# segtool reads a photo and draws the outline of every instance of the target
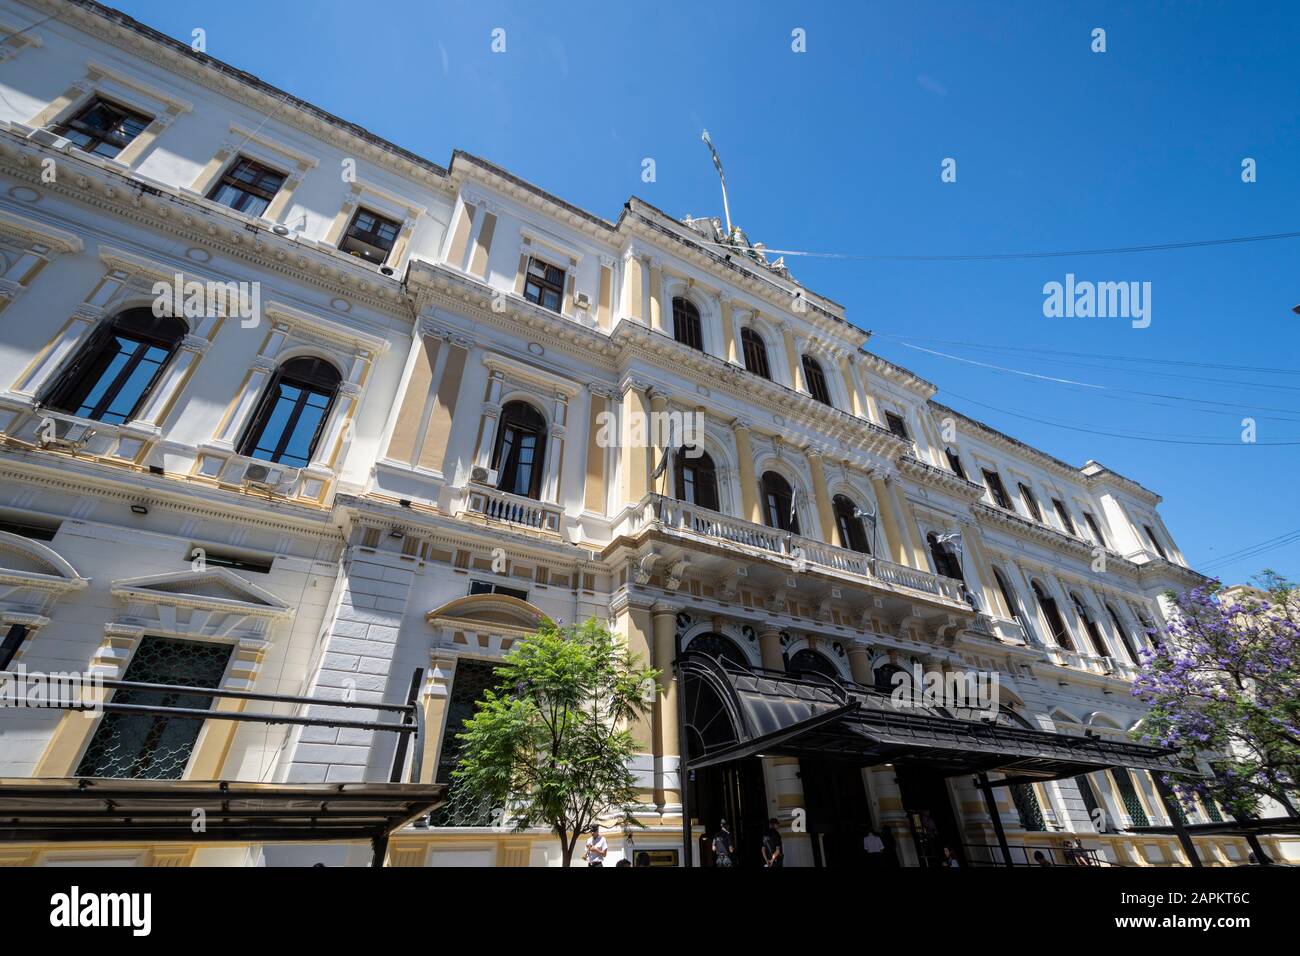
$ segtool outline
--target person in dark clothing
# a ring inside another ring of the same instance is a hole
[[[713,840],[714,863],[715,867],[730,867],[734,866],[733,855],[735,851],[735,846],[726,819],[720,821],[719,829]]]
[[[778,868],[784,866],[783,842],[778,826],[778,818],[770,818],[769,825],[762,839],[762,851],[765,868]]]

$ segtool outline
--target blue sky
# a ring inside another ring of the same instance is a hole
[[[386,3],[320,2],[117,0],[123,11],[187,43],[194,27],[206,29],[208,52],[442,164],[456,147],[481,155],[586,209],[612,219],[631,194],[676,215],[721,215],[718,184],[699,134],[707,126],[726,166],[734,222],[772,248],[874,255],[954,255],[1096,249],[1297,231],[1300,184],[1300,4],[826,3]],[[1300,239],[1172,251],[1004,261],[892,261],[787,257],[797,279],[846,306],[852,322],[879,333],[869,347],[940,385],[938,399],[1076,465],[1092,458],[1162,493],[1164,518],[1191,562],[1235,582],[1268,567],[1300,579],[1300,543],[1216,566],[1216,558],[1300,528],[1295,478],[1300,461],[1300,330]],[[1151,325],[1137,330],[1126,319],[1044,318],[1043,285],[1070,272],[1080,280],[1151,282]],[[979,362],[1106,387],[1064,386],[919,351],[918,346]],[[1257,443],[1240,442],[1245,416],[1257,419]],[[940,163],[957,161],[957,182],[940,182]],[[1106,53],[1092,53],[1092,29],[1106,29]],[[1245,157],[1257,162],[1257,182],[1241,182]],[[506,53],[491,52],[491,32],[505,29]],[[806,53],[791,51],[793,29],[806,30]],[[640,181],[645,157],[656,160],[656,182]]]

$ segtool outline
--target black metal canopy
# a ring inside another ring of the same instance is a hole
[[[0,778],[0,843],[303,842],[366,841],[382,843],[391,832],[440,806],[445,799],[445,784],[390,783],[294,784],[215,781],[87,778]],[[203,810],[203,828],[195,828],[196,810]]]
[[[794,675],[741,667],[698,652],[684,652],[677,662],[684,681],[690,768],[698,769],[756,755],[833,758],[868,766],[877,764],[918,765],[948,776],[969,773],[1001,772],[1007,776],[992,785],[1057,779],[1112,767],[1127,767],[1164,773],[1197,775],[1180,764],[1171,750],[1091,736],[1074,736],[1033,729],[995,715],[993,720],[965,719],[939,707],[895,704],[888,694],[821,674]]]

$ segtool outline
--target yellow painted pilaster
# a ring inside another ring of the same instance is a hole
[[[806,454],[810,467],[815,500],[823,541],[833,546],[836,542],[836,525],[825,474],[824,466],[821,454],[815,450],[808,450]]]
[[[757,524],[762,522],[749,426],[745,423],[738,421],[732,425],[736,443],[741,499],[742,518]]]

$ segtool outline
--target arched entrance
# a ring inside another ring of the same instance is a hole
[[[754,756],[697,770],[689,768],[689,761],[704,754],[710,748],[737,741],[742,719],[727,693],[711,675],[714,666],[749,668],[743,650],[730,638],[710,632],[691,639],[686,654],[709,657],[718,664],[685,670],[683,685],[683,707],[684,743],[688,761],[689,811],[696,835],[700,865],[714,866],[713,839],[726,819],[734,847],[733,862],[740,867],[762,867],[761,842],[768,815],[762,762]]]

